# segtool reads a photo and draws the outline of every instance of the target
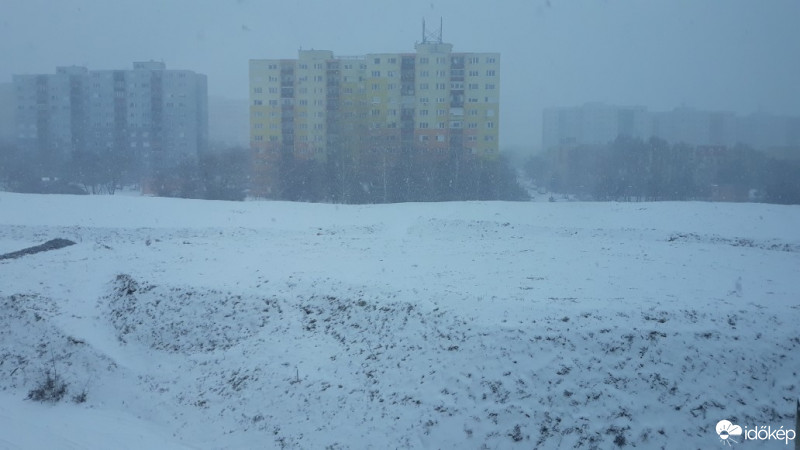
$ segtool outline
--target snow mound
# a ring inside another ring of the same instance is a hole
[[[54,322],[54,318],[63,313],[53,299],[33,294],[19,294],[0,297],[0,380],[0,390],[17,390],[30,391],[43,383],[49,373],[52,378],[56,376],[66,384],[66,398],[71,398],[81,401],[80,396],[88,391],[97,379],[117,371],[117,366],[111,359],[96,350],[80,337],[64,333]]]
[[[138,282],[129,275],[121,274],[113,280],[110,294],[104,300],[110,308],[110,319],[120,341],[124,343],[134,340],[156,350],[185,353],[225,350],[252,336],[270,322],[270,317],[280,312],[275,301],[270,299],[238,295],[212,290],[201,292],[189,288],[156,286],[145,282]]]

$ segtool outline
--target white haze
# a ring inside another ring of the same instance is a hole
[[[800,2],[792,0],[757,1],[737,0],[699,2],[694,0],[608,1],[511,0],[499,2],[468,0],[366,0],[269,2],[249,0],[204,1],[104,0],[3,0],[0,33],[0,82],[9,82],[13,73],[52,73],[56,65],[86,65],[94,69],[128,68],[133,60],[164,60],[169,68],[184,68],[208,74],[210,96],[246,99],[248,94],[247,62],[252,58],[295,58],[299,48],[332,49],[337,55],[356,55],[374,52],[412,52],[414,43],[421,39],[421,19],[436,29],[442,17],[444,40],[453,44],[455,50],[501,52],[502,147],[532,147],[540,143],[541,109],[550,106],[572,106],[592,101],[645,106],[653,110],[667,110],[681,105],[746,114],[760,112],[800,115],[800,29]]]

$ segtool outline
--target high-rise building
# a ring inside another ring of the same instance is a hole
[[[168,169],[187,159],[196,159],[198,154],[206,149],[208,136],[207,80],[205,75],[186,70],[167,70],[163,62],[134,62],[132,70],[90,70],[79,66],[58,67],[55,74],[15,75],[13,79],[16,108],[16,141],[21,150],[38,155],[45,165],[43,175],[56,174],[61,166],[78,154],[99,155],[113,153],[134,161],[145,171],[143,175],[151,175],[156,171]]]
[[[361,56],[336,56],[328,50],[300,50],[297,59],[255,59],[250,61],[250,146],[265,157],[260,159],[267,165],[275,155],[290,154],[299,159],[326,161],[330,155],[345,152],[364,155],[380,153],[395,158],[405,151],[414,151],[443,156],[456,152],[484,157],[497,157],[499,141],[500,53],[461,53],[452,51],[452,44],[442,42],[441,36],[424,35],[423,41],[415,45],[415,53],[373,53]]]
[[[0,145],[12,143],[14,139],[15,123],[15,112],[13,91],[13,87],[12,83],[0,83]]]
[[[652,112],[641,106],[631,107],[590,103],[577,107],[548,108],[543,111],[543,146],[545,150],[580,145],[604,145],[620,136],[648,139],[655,137],[674,143],[713,147],[730,147],[740,144],[763,150],[796,147],[800,144],[799,118],[761,114],[739,116],[732,112],[720,111],[706,111],[683,107],[667,111]]]

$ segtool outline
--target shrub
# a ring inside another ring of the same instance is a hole
[[[35,401],[55,403],[61,400],[67,392],[67,385],[57,373],[46,370],[44,380],[35,388],[29,391],[27,398]]]

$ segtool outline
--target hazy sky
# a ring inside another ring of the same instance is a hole
[[[414,42],[421,40],[421,19],[437,28],[441,16],[444,21],[444,41],[454,44],[454,51],[495,51],[501,53],[501,146],[539,146],[542,108],[549,106],[572,106],[592,101],[644,106],[657,111],[684,105],[704,109],[800,115],[800,0],[326,0],[0,0],[0,82],[10,81],[13,73],[52,73],[57,65],[85,65],[92,69],[130,68],[133,60],[163,60],[169,68],[191,69],[208,75],[210,96],[247,98],[249,58],[295,58],[299,48],[329,49],[338,55],[358,55],[374,52],[413,52]]]

